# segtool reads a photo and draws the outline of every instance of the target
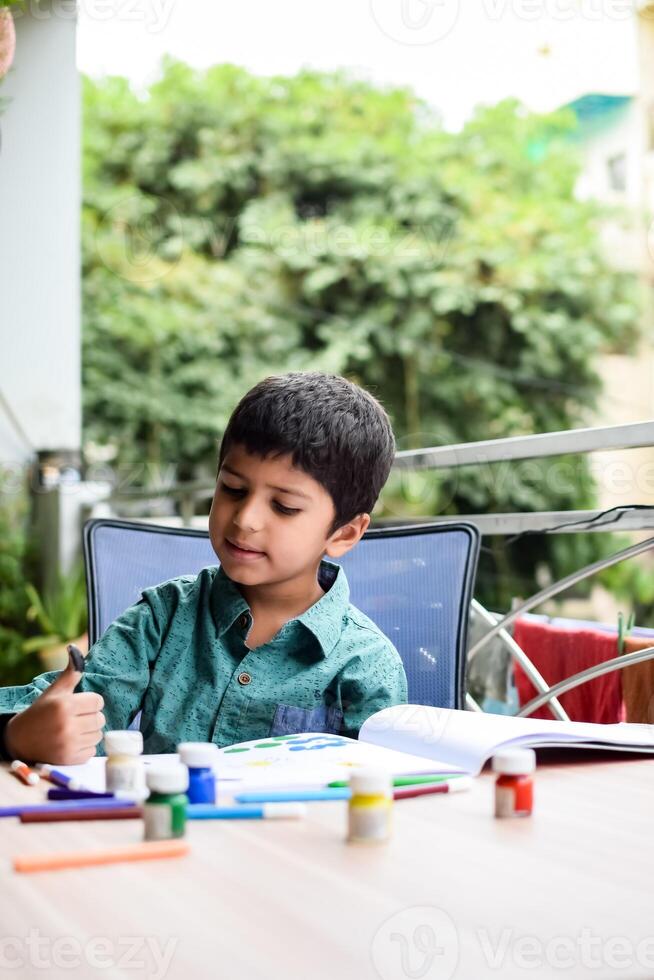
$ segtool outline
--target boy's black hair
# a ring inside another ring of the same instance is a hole
[[[316,372],[293,372],[284,375],[268,377],[253,387],[241,400],[233,411],[222,440],[219,456],[219,468],[232,445],[242,444],[248,452],[262,456],[291,454],[293,465],[309,474],[327,490],[334,502],[336,514],[330,533],[360,514],[371,512],[388,477],[395,453],[395,442],[389,417],[382,406],[371,394],[341,376]]]

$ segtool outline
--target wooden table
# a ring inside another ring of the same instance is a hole
[[[345,844],[345,803],[312,803],[304,821],[192,822],[187,830],[193,853],[185,859],[19,875],[3,867],[0,873],[0,977],[74,977],[251,980],[469,980],[555,977],[644,980],[654,975],[654,760],[633,758],[610,761],[543,763],[537,773],[535,813],[531,819],[499,821],[492,817],[493,776],[484,772],[468,793],[412,799],[394,804],[394,840],[384,847]],[[138,841],[143,831],[140,821],[24,825],[12,817],[1,821],[0,856]],[[27,788],[0,768],[0,803],[35,800],[44,790]]]

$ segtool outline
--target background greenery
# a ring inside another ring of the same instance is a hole
[[[201,73],[169,58],[161,81],[138,99],[124,79],[84,80],[83,337],[84,439],[89,459],[109,459],[120,487],[213,477],[217,444],[232,406],[248,387],[268,372],[315,368],[342,372],[377,393],[392,414],[400,448],[454,443],[590,424],[599,386],[595,361],[603,350],[630,351],[637,335],[638,305],[633,281],[607,266],[598,246],[598,227],[605,214],[573,197],[577,165],[570,137],[576,123],[569,113],[535,116],[513,101],[480,111],[459,134],[444,133],[436,114],[407,90],[380,89],[340,74],[303,73],[293,78],[261,79],[228,64]],[[376,514],[380,517],[591,507],[595,492],[584,457],[392,476]],[[0,497],[0,658],[4,683],[23,683],[39,671],[38,659],[24,645],[37,626],[29,621],[28,581],[37,581],[33,545],[27,538],[27,495]],[[525,538],[512,547],[491,538],[481,563],[477,594],[487,605],[505,609],[511,598],[593,559],[610,545],[606,536],[579,535]],[[628,595],[642,625],[654,598],[649,570],[633,563],[606,574],[608,588]],[[44,598],[66,612],[71,605],[63,595]]]
[[[26,653],[22,647],[27,631],[27,614],[29,603],[26,584],[33,574],[35,554],[33,544],[28,538],[27,504],[27,493],[0,494],[0,664],[2,685],[26,683],[39,672],[38,659],[34,653]]]
[[[162,78],[139,100],[124,79],[84,80],[84,414],[86,443],[113,448],[115,464],[128,484],[146,484],[163,472],[184,480],[213,472],[216,443],[237,397],[267,372],[314,368],[343,372],[378,394],[392,414],[400,447],[435,445],[568,428],[586,422],[600,389],[595,364],[600,351],[629,349],[636,335],[637,304],[632,280],[608,267],[597,244],[600,215],[595,205],[574,199],[577,161],[569,138],[576,122],[569,112],[537,116],[511,101],[478,112],[459,134],[444,133],[436,114],[406,89],[381,89],[344,75],[304,72],[293,78],[262,79],[227,64],[201,72],[168,58]],[[378,516],[575,508],[593,505],[593,487],[584,458],[392,478]],[[492,605],[506,604],[511,595],[531,587],[537,566],[545,564],[559,574],[598,554],[601,535],[530,540],[509,552],[496,544],[481,569],[481,591]],[[573,477],[560,481],[560,466]]]

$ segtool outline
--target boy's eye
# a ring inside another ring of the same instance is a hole
[[[233,487],[220,480],[220,490],[230,496],[237,498],[243,497],[248,491],[242,487]],[[277,501],[273,501],[273,507],[281,514],[287,516],[291,516],[300,512],[301,508],[292,508],[284,505]]]
[[[296,514],[300,512],[300,508],[291,508],[287,507],[276,501],[275,500],[274,506],[278,511],[280,513],[288,516]]]
[[[232,496],[240,496],[245,492],[244,488],[236,487],[232,487],[228,485],[221,481],[220,487],[222,491]]]

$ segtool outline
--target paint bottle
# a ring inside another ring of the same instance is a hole
[[[107,732],[104,737],[104,745],[107,756],[106,771],[106,789],[117,797],[138,801],[144,800],[148,794],[145,778],[145,768],[141,756],[143,749],[143,737],[140,731],[131,730]]]
[[[189,781],[189,775],[187,767],[181,764],[175,764],[163,767],[147,769],[147,784],[150,794],[144,806],[144,840],[165,840],[184,836],[186,824],[186,811],[188,800],[186,793]]]
[[[514,817],[522,817],[531,815],[533,807],[533,773],[536,767],[535,752],[531,749],[508,749],[495,755],[492,760],[492,770],[499,774],[495,784],[495,816],[499,818]]]
[[[190,803],[215,803],[216,797],[214,764],[217,758],[217,747],[214,743],[186,742],[178,744],[177,749],[182,763],[188,767],[189,773],[188,798]]]
[[[348,805],[348,834],[347,838],[348,842],[380,843],[389,839],[391,831],[392,795],[392,777],[381,770],[365,768],[352,773],[349,783],[352,794]]]

